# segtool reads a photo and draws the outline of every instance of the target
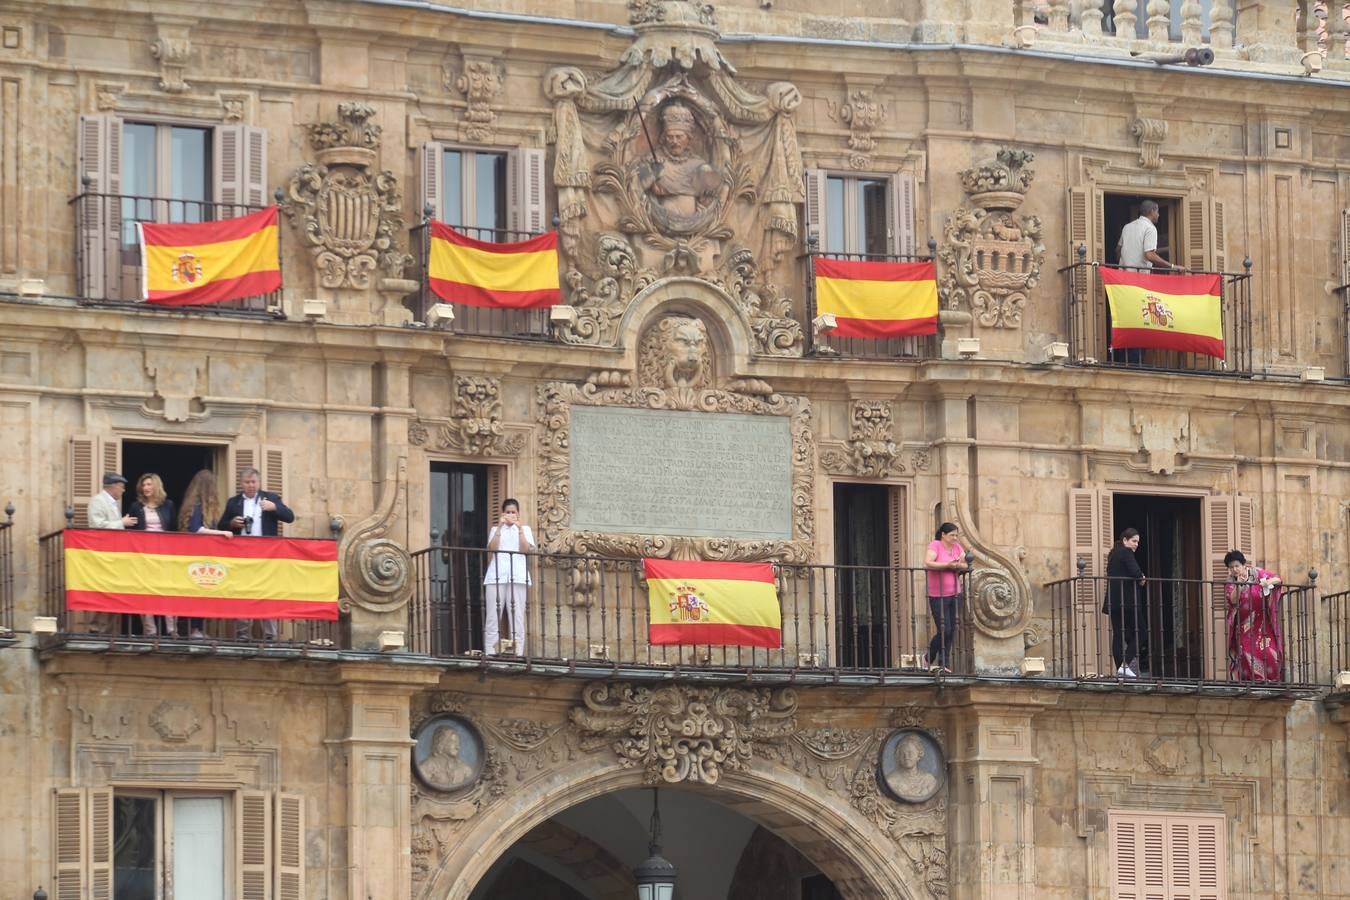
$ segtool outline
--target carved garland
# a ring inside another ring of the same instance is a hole
[[[714,560],[776,560],[805,564],[811,557],[814,538],[814,447],[809,403],[805,398],[758,394],[759,383],[744,385],[755,394],[708,388],[600,387],[593,381],[580,385],[555,381],[538,386],[540,413],[538,480],[540,549],[547,553],[669,558],[676,556]],[[790,417],[793,540],[748,541],[716,537],[708,538],[570,531],[570,418],[572,405],[582,405],[710,412],[733,412]]]

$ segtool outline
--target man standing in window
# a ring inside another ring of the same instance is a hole
[[[89,501],[87,509],[88,527],[95,529],[123,530],[137,523],[136,517],[121,514],[121,500],[128,482],[120,473],[108,472],[102,478],[103,489]],[[91,617],[89,629],[92,634],[101,634],[111,631],[114,613],[98,612]]]
[[[1170,270],[1182,269],[1166,261],[1157,251],[1158,235],[1156,224],[1161,216],[1158,202],[1151,200],[1143,200],[1140,205],[1140,214],[1138,218],[1124,226],[1116,247],[1118,266],[1143,272],[1151,268]],[[1114,360],[1137,366],[1143,361],[1142,350],[1130,349],[1121,351],[1111,351]],[[1108,327],[1108,344],[1109,334],[1110,310],[1107,306]]]
[[[278,522],[291,523],[295,520],[295,513],[283,503],[281,497],[274,493],[260,490],[260,474],[257,469],[249,467],[242,470],[240,474],[242,491],[228,500],[217,528],[245,536],[278,536]],[[252,619],[238,619],[236,623],[236,637],[240,640],[247,640],[251,637]],[[278,632],[276,619],[263,619],[262,623],[264,638],[269,641],[276,640]]]

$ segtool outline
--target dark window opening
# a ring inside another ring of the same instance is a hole
[[[888,602],[891,526],[889,512],[891,488],[885,485],[838,483],[834,487],[837,640],[839,665],[846,667],[877,668],[891,666],[889,634],[892,627],[890,606]]]

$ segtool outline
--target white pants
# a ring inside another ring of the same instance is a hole
[[[525,656],[525,610],[527,585],[518,583],[488,583],[485,589],[484,652],[491,656],[498,652],[500,618],[504,610],[509,613],[511,636],[515,643],[514,655]]]

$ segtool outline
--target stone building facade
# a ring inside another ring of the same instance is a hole
[[[656,785],[683,898],[1346,898],[1345,848],[1350,846],[1350,648],[1350,335],[1350,22],[1322,2],[977,2],[749,0],[484,0],[476,3],[322,0],[70,4],[0,2],[0,415],[7,441],[0,483],[16,510],[0,544],[0,757],[0,894],[68,898],[613,898],[634,896]],[[339,539],[343,618],[332,627],[292,622],[278,644],[237,643],[215,623],[206,642],[91,636],[60,593],[61,528],[80,525],[104,471],[220,472],[226,488],[249,466],[299,513],[288,536]],[[1224,360],[1151,351],[1140,362],[1110,352],[1097,272],[1144,198],[1161,203],[1160,247],[1188,269],[1223,273]],[[167,311],[142,304],[134,222],[220,219],[274,202],[281,207],[282,292],[218,308]],[[781,650],[648,646],[636,559],[774,561],[785,623]],[[505,313],[439,303],[427,290],[426,218],[497,240],[557,230],[562,305]],[[935,259],[940,334],[872,343],[835,337],[814,309],[812,258]],[[1150,577],[1167,586],[1152,678],[1115,679],[1099,605],[1106,553],[1124,525],[1142,528]],[[1235,683],[1226,664],[1222,555],[1236,547],[1286,581],[1285,672],[1275,682]],[[483,655],[479,549],[508,495],[539,539],[525,653]],[[956,522],[974,559],[952,674],[925,671],[924,551],[941,521]]]

